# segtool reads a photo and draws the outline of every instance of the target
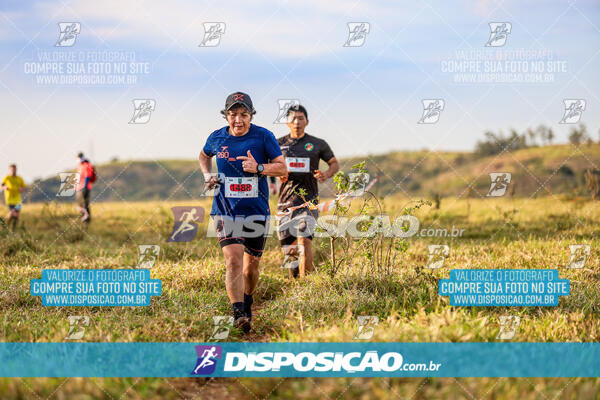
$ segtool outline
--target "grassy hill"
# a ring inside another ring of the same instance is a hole
[[[480,157],[468,152],[394,152],[340,160],[342,170],[349,171],[354,163],[366,160],[369,172],[379,175],[379,182],[373,189],[380,197],[396,193],[412,196],[431,196],[438,193],[441,197],[456,196],[482,197],[487,193],[490,185],[489,172],[511,172],[512,178],[509,195],[519,197],[531,197],[563,194],[588,196],[590,192],[586,189],[584,175],[587,169],[600,171],[600,144],[595,143],[577,147],[569,144],[534,147],[503,153],[496,156]],[[123,161],[97,165],[99,178],[92,193],[94,201],[187,200],[199,198],[201,191],[203,179],[195,160],[162,160],[158,161]],[[62,201],[72,201],[72,198],[55,197],[60,185],[59,178],[55,176],[35,183],[29,201],[35,202]],[[332,196],[330,185],[324,185],[322,196]]]
[[[441,196],[463,196],[478,197],[485,196],[490,187],[489,172],[509,172],[513,175],[508,194],[519,197],[525,197],[564,194],[590,195],[585,186],[584,175],[587,169],[600,170],[600,144],[585,145],[578,147],[566,144],[540,147],[534,147],[482,158],[466,152],[397,152],[368,157],[367,162],[369,170],[381,177],[378,187],[379,194],[386,195],[397,191],[410,195],[431,195],[437,192]],[[356,158],[343,161],[348,166],[361,159]]]

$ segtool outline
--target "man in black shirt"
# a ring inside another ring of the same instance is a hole
[[[289,108],[287,118],[287,125],[290,130],[290,134],[277,139],[286,161],[288,176],[280,178],[282,182],[280,189],[278,204],[278,212],[288,214],[279,218],[278,235],[286,255],[297,254],[298,258],[298,267],[290,268],[290,275],[294,277],[302,276],[313,270],[313,259],[311,243],[318,215],[316,208],[318,201],[318,183],[322,183],[335,174],[339,169],[339,165],[328,144],[323,140],[305,133],[305,128],[309,122],[306,109],[301,105],[296,105]],[[324,160],[330,167],[324,172],[319,170],[319,160]],[[300,208],[290,212],[289,208],[301,205],[310,201],[314,206]]]

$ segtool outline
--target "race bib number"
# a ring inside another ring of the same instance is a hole
[[[302,172],[306,173],[310,172],[310,158],[301,158],[287,157],[286,160],[287,168],[289,172]]]
[[[225,177],[225,197],[236,198],[254,198],[258,197],[258,177]]]

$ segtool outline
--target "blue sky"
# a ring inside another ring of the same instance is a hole
[[[563,99],[578,98],[587,100],[582,120],[597,140],[599,127],[600,5],[596,2],[505,1],[409,2],[322,1],[280,2],[262,0],[235,4],[213,1],[112,1],[44,2],[5,1],[2,5],[0,91],[4,120],[0,144],[0,165],[16,162],[25,179],[50,176],[73,166],[75,154],[80,150],[91,153],[95,162],[104,162],[115,156],[124,159],[196,158],[208,134],[225,123],[219,113],[227,94],[240,89],[252,95],[257,111],[254,122],[272,130],[278,137],[286,133],[285,125],[272,124],[278,113],[277,99],[298,99],[308,107],[310,122],[307,132],[325,138],[338,156],[427,148],[433,150],[470,150],[486,130],[522,129],[544,123],[553,127],[559,141],[565,141],[570,125],[558,125],[563,113]],[[151,73],[138,77],[136,85],[57,85],[37,83],[35,75],[25,73],[25,64],[37,61],[39,52],[78,52],[120,50],[135,54],[136,61],[151,63]],[[442,71],[441,61],[457,60],[457,51],[499,52],[503,54],[521,49],[548,52],[554,61],[563,62],[567,71],[552,73],[553,83],[454,83],[453,74]],[[416,124],[422,113],[421,99],[442,98],[446,104],[437,124]],[[155,98],[156,108],[147,124],[127,124],[133,113],[133,99]],[[54,47],[59,35],[58,22],[81,22],[81,31],[73,47]],[[483,47],[490,34],[489,22],[509,22],[513,25],[504,47]],[[347,22],[369,22],[370,30],[362,47],[342,47],[348,36]],[[226,29],[218,47],[198,47],[204,36],[203,22],[225,22]]]

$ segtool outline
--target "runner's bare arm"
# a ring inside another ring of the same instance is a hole
[[[212,166],[212,158],[205,154],[203,150],[202,150],[199,156],[199,165],[202,172],[204,176],[205,184],[205,189],[212,189],[217,182],[218,184],[218,178],[214,176],[210,175]]]
[[[331,159],[327,161],[329,167],[327,171],[323,172],[316,170],[314,175],[318,180],[321,183],[328,179],[334,175],[339,171],[339,164],[336,158],[332,157]]]
[[[287,176],[287,169],[284,157],[280,156],[270,161],[272,162],[264,165],[264,169],[263,174],[269,176],[276,176],[274,177],[283,176]]]
[[[199,165],[201,170],[203,174],[207,174],[211,173],[212,163],[212,157],[207,156],[202,149],[199,156]]]

